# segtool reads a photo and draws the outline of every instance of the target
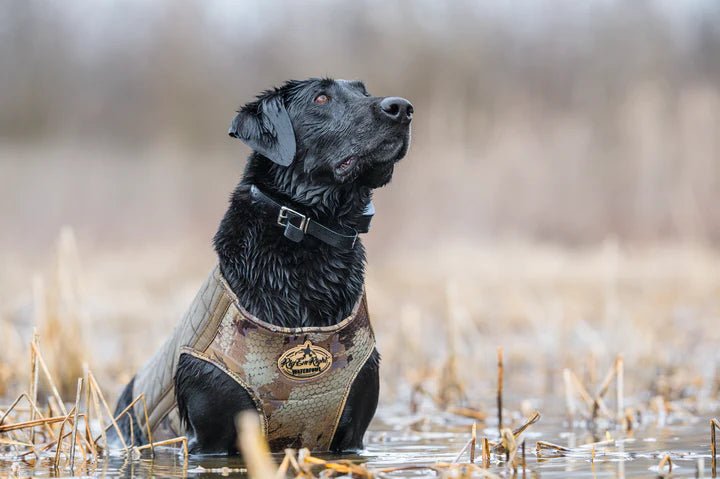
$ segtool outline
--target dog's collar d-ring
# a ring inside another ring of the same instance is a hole
[[[277,215],[276,224],[284,228],[284,236],[295,242],[301,242],[306,235],[312,236],[332,246],[348,250],[353,248],[359,234],[368,232],[371,220],[375,212],[372,202],[367,204],[356,229],[346,228],[342,233],[333,230],[311,219],[306,215],[294,210],[279,203],[264,193],[254,185],[250,185],[250,194],[253,200],[261,203],[273,213]]]

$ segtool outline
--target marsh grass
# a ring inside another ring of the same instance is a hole
[[[537,458],[573,456],[593,462],[610,454],[626,437],[652,424],[685,421],[718,403],[717,355],[713,346],[720,338],[715,326],[720,308],[720,255],[708,248],[683,246],[625,249],[611,242],[595,250],[570,250],[531,245],[468,248],[461,245],[436,250],[432,266],[407,257],[387,259],[369,272],[368,289],[375,327],[383,357],[383,404],[406,404],[411,430],[421,431],[448,416],[467,421],[467,439],[451,461],[389,468],[369,468],[347,461],[328,461],[304,451],[288,451],[278,465],[266,462],[267,447],[247,419],[240,419],[240,446],[258,461],[247,468],[253,477],[301,476],[305,478],[347,475],[370,477],[427,469],[444,476],[489,477],[526,468],[525,443]],[[51,274],[35,277],[22,305],[1,310],[5,332],[0,339],[1,403],[0,410],[0,455],[33,467],[44,461],[59,471],[91,472],[109,451],[106,433],[130,408],[140,404],[147,414],[144,397],[134,398],[132,405],[114,417],[110,407],[123,382],[163,339],[157,332],[167,331],[188,302],[205,270],[190,269],[168,281],[158,264],[175,264],[186,252],[160,255],[149,269],[150,252],[119,258],[88,252],[82,269],[73,230],[64,230],[59,239],[56,262]],[[530,441],[525,433],[541,420],[534,406],[537,393],[552,398],[548,406],[563,405],[570,425],[592,431],[594,438],[578,445],[554,438]],[[154,443],[150,431],[132,431],[133,438],[145,434],[150,444],[136,448],[124,442],[112,453],[134,458],[155,454],[155,447],[175,447],[187,463],[187,437]],[[121,355],[99,354],[109,342],[136,344]],[[717,419],[711,421],[712,469],[715,473]],[[669,469],[675,457],[671,452],[657,472]],[[171,304],[170,312],[157,312]]]
[[[150,429],[145,432],[150,441],[146,445],[134,447],[126,442],[116,422],[136,403],[140,402],[147,418],[147,410],[143,394],[135,398],[129,406],[116,417],[112,413],[101,389],[91,370],[85,366],[83,376],[76,378],[75,398],[69,410],[61,396],[55,380],[48,369],[40,347],[39,334],[33,334],[30,350],[31,354],[28,392],[22,392],[8,407],[0,406],[0,460],[21,461],[31,468],[42,462],[48,464],[57,473],[68,471],[73,475],[77,467],[84,472],[92,473],[101,459],[113,450],[113,446],[108,443],[106,433],[111,426],[117,431],[122,448],[114,448],[116,452],[139,457],[145,449],[154,455],[155,447],[179,445],[186,461],[188,456],[187,439],[182,437],[153,443]],[[44,414],[37,397],[39,386],[43,385],[54,394],[48,398]],[[99,425],[100,432],[93,438],[92,431]]]

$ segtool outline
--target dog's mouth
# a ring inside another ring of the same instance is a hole
[[[352,155],[345,158],[338,162],[335,166],[335,171],[338,175],[343,176],[349,173],[358,161],[358,157],[356,155]]]
[[[403,138],[392,138],[381,142],[375,147],[364,153],[356,153],[345,157],[335,162],[333,166],[334,173],[337,179],[344,182],[363,171],[369,171],[377,169],[383,169],[397,162],[404,157],[408,149],[409,137]]]

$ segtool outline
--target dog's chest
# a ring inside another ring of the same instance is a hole
[[[363,291],[364,267],[364,253],[360,247],[357,251],[339,252],[320,247],[289,249],[286,244],[284,248],[260,247],[256,245],[248,245],[239,260],[227,262],[221,266],[232,289],[250,313],[270,323],[288,327],[317,326],[330,326],[348,316]]]

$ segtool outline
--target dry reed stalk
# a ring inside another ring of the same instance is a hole
[[[503,428],[501,432],[501,445],[505,452],[506,466],[511,469],[515,456],[517,453],[517,442],[515,437],[511,429],[507,428]]]
[[[407,471],[430,470],[438,473],[435,467],[428,465],[411,465],[409,466],[397,466],[382,468],[374,469],[373,472],[375,474],[380,475],[380,477],[384,477],[383,475],[387,473],[392,473],[400,471]]]
[[[658,465],[658,472],[662,471],[667,464],[668,467],[668,473],[672,474],[673,463],[671,458],[669,454],[665,455]]]
[[[252,411],[243,411],[236,418],[236,428],[238,432],[238,448],[242,453],[248,469],[248,474],[251,479],[270,479],[274,478],[277,467],[271,457],[268,445],[262,433],[258,414]]]
[[[615,366],[616,368],[616,395],[617,417],[618,422],[621,424],[625,416],[624,412],[624,359],[622,355],[617,355]]]
[[[356,476],[363,477],[371,477],[370,472],[365,468],[347,461],[343,460],[335,462],[331,462],[311,456],[310,453],[303,455],[303,462],[311,466],[316,465],[320,465],[329,470],[342,474],[350,474],[352,478]]]
[[[34,444],[29,442],[19,441],[15,433],[9,433],[13,439],[8,439],[0,438],[0,444],[11,446],[14,448],[16,454],[19,453],[19,447],[30,448],[27,454],[33,454],[39,460],[40,456],[37,452]]]
[[[12,409],[17,413],[20,414],[25,413],[29,413],[31,409],[28,405],[28,407],[22,407],[16,406]],[[8,409],[12,406],[10,405],[6,406],[0,406],[0,411],[4,409]],[[0,415],[4,415],[6,413],[2,412],[0,414]],[[47,416],[49,415],[44,415]]]
[[[19,431],[12,431],[7,433],[10,438],[6,441],[10,441],[10,445],[12,445],[14,450],[16,454],[19,452],[18,447],[20,447],[20,444],[30,444],[26,447],[31,447],[30,453],[35,455],[35,457],[39,459],[40,457],[35,450],[34,444],[32,441],[28,442],[20,441],[17,432]],[[15,405],[13,405],[8,411],[7,413],[3,413],[3,420],[0,420],[0,425],[2,424],[4,419],[10,414],[10,412]],[[52,428],[46,424],[45,426],[49,431],[52,435]],[[24,392],[16,401],[16,402],[20,400],[22,396],[26,396]],[[41,414],[41,419],[45,419],[42,416]]]
[[[458,376],[457,357],[454,353],[450,353],[442,368],[442,372],[439,378],[439,392],[435,398],[435,402],[441,409],[445,410],[452,401],[463,401],[466,397],[465,389]]]
[[[89,366],[86,361],[83,365],[83,376],[85,387],[85,400],[87,419],[89,423],[91,420],[91,415],[90,411],[91,407],[90,388],[88,375],[89,371]]]
[[[598,411],[602,412],[607,417],[611,418],[611,416],[601,397],[596,395],[595,397],[591,396],[590,394],[574,372],[570,371],[570,374],[576,389],[581,397],[585,402],[590,412],[591,418],[593,420],[597,418]]]
[[[128,450],[128,446],[118,425],[108,405],[92,372],[93,371],[88,370],[88,378],[93,387],[94,393],[98,395],[107,415],[110,419],[122,444],[123,444],[124,449]],[[101,415],[100,411],[98,409],[98,414]],[[106,447],[108,442],[105,442]],[[103,435],[104,437],[104,430]]]
[[[625,431],[629,433],[633,431],[633,413],[632,411],[629,407],[626,411],[624,421],[624,427]]]
[[[48,424],[54,424],[62,422],[67,417],[66,416],[62,417],[56,417],[40,419],[18,423],[11,424],[0,426],[0,433],[2,433],[36,427],[41,425]]]
[[[151,457],[155,458],[155,452],[153,444],[152,432],[149,419],[148,410],[146,402],[144,393],[141,393],[140,396],[143,408],[145,422],[147,430],[147,434],[148,442],[151,446]]]
[[[468,407],[447,407],[447,399],[431,393],[421,385],[417,385],[415,388],[414,393],[428,397],[432,401],[435,406],[444,411],[462,416],[473,418],[480,420],[481,417],[485,417],[487,416],[484,412]],[[458,383],[445,381],[440,387],[441,390],[443,387],[454,388],[460,391],[461,395],[464,395],[464,389],[458,387]],[[424,418],[419,421],[423,421],[427,418]],[[415,410],[417,410],[417,405],[415,405]],[[413,407],[411,403],[411,411]]]
[[[31,348],[49,385],[59,408],[63,415],[68,415],[67,411],[50,372],[39,348],[39,338],[35,338],[31,343]]]
[[[504,372],[503,363],[503,350],[502,346],[497,348],[497,363],[498,373],[497,396],[497,403],[498,431],[498,435],[501,436],[502,432],[502,426],[503,420],[502,411],[503,403],[502,399],[503,393],[503,376]]]
[[[103,443],[105,448],[107,447],[107,441],[105,424],[103,419],[103,415],[101,411],[99,403],[99,399],[94,387],[92,381],[89,380],[89,369],[88,371],[88,388],[91,392],[92,402],[94,408],[97,414],[98,421],[100,424],[100,430],[101,432],[99,437],[93,440],[96,448],[98,447],[97,444],[98,441],[101,437],[103,439]]]
[[[85,387],[85,439],[88,444],[89,452],[93,458],[97,458],[98,452],[92,437],[90,429],[90,425],[92,421],[91,410],[91,389],[88,376],[89,371],[89,367],[87,363],[83,363],[83,380]]]
[[[63,433],[65,425],[69,418],[70,414],[74,414],[74,407],[68,415],[64,417],[59,430],[58,439],[56,445],[56,450],[54,458],[53,466],[58,469],[59,465],[60,455],[62,451],[63,440],[64,438]]]
[[[135,439],[133,422],[132,417],[129,413],[125,413],[127,416],[129,426],[130,434],[130,439],[129,443],[131,446],[135,444]],[[116,421],[118,420],[117,418]]]
[[[24,442],[10,439],[0,438],[0,444],[7,445],[17,446],[28,447],[32,447],[33,445],[32,443]]]
[[[175,438],[174,438],[156,442],[152,444],[147,444],[140,446],[134,447],[134,450],[138,452],[149,449],[154,449],[155,447],[159,447],[171,445],[181,443],[183,452],[185,458],[189,456],[187,436],[180,436]]]
[[[608,371],[603,381],[596,391],[595,398],[601,398],[605,395],[617,372],[617,358],[612,367]]]
[[[81,435],[77,436],[76,442],[80,445],[80,450],[83,457],[83,462],[88,462],[88,456],[93,459],[95,458],[95,450],[92,446],[91,440],[89,440],[87,435],[83,435],[81,431]],[[77,419],[79,425],[81,419],[85,425],[86,431],[89,430],[87,416],[84,414],[78,414]]]
[[[515,430],[514,429],[513,434],[516,439],[529,427],[533,425],[538,422],[541,417],[540,413],[536,410],[533,415],[525,421],[525,423]]]
[[[54,416],[53,400],[52,396],[47,396],[46,400],[47,400],[46,412],[45,417],[50,417]]]
[[[710,419],[711,445],[711,465],[712,477],[716,477],[717,473],[717,457],[716,459],[717,451],[717,439],[716,430],[720,430],[720,421],[717,419]]]
[[[419,408],[417,397],[419,395],[421,386],[419,384],[415,384],[412,388],[411,392],[410,403],[410,414],[416,415]]]
[[[36,348],[31,348],[30,357],[31,355],[30,364],[30,402],[37,405],[38,383],[39,378],[38,373],[38,363],[37,359]],[[35,328],[33,330],[32,345],[36,344],[38,340],[38,334]],[[35,432],[33,428],[30,432],[30,442],[35,444]],[[29,416],[31,421],[35,419],[35,413],[32,409]]]
[[[548,450],[555,451],[563,456],[565,453],[572,452],[569,448],[555,444],[544,441],[536,441],[536,452],[539,457],[543,450]]]
[[[301,476],[305,474],[305,472],[301,467],[297,460],[295,455],[294,450],[289,450],[293,452],[292,453],[289,457],[289,462],[293,469],[296,473],[297,474]]]
[[[470,463],[474,463],[475,461],[475,454],[477,438],[476,434],[477,424],[473,423],[471,431],[471,436],[470,457]]]
[[[74,408],[73,422],[71,439],[70,456],[70,469],[73,470],[74,469],[75,457],[77,434],[78,416],[81,396],[83,385],[83,378],[78,378],[76,394],[76,398]]]
[[[290,449],[285,449],[285,455],[278,468],[275,475],[275,479],[283,479],[287,476],[287,471],[290,465],[290,456],[294,455],[294,450]]]
[[[86,443],[92,458],[97,458],[98,452],[94,442],[91,435],[90,426],[90,421],[89,410],[88,412],[85,418],[85,441]],[[89,402],[87,405],[89,409]]]
[[[529,427],[537,422],[541,417],[540,413],[536,411],[533,415],[526,420],[524,424],[523,424],[512,432],[515,441],[517,442],[521,434]],[[500,454],[506,452],[504,445],[502,441],[501,441],[493,447],[493,452]]]
[[[58,401],[54,396],[51,395],[47,397],[48,405],[48,410],[52,412],[52,414],[47,414],[48,417],[56,415],[62,415],[62,408],[59,406]]]
[[[31,398],[25,393],[21,393],[18,397],[7,410],[0,419],[0,427],[12,411],[17,411],[17,406],[22,399],[26,399],[26,400],[30,406],[28,410],[33,410],[37,418],[42,419],[48,418],[42,414],[37,407],[31,400]],[[45,427],[49,434],[54,441],[55,436],[52,427],[48,424],[46,424]]]
[[[83,460],[87,460],[87,453],[90,449],[90,443],[86,439],[81,436],[76,438],[76,444],[79,443],[81,447],[80,446],[80,450],[83,456]],[[42,445],[41,450],[44,451],[50,450],[52,447],[56,445],[57,441],[53,441]],[[73,433],[72,428],[71,430],[63,434],[62,438],[58,439],[63,441],[69,437],[71,437]],[[83,414],[79,414],[77,419],[84,419],[85,416]],[[68,416],[69,422],[73,422],[71,417]]]
[[[460,416],[474,419],[478,421],[484,421],[487,417],[487,413],[476,409],[465,407],[454,407],[452,406],[447,408],[446,412],[456,415]]]
[[[315,477],[311,469],[312,465],[305,460],[306,457],[311,456],[309,449],[305,448],[298,449],[297,457],[297,461],[301,472],[300,472],[299,476],[304,477],[308,479],[312,479]]]
[[[146,431],[149,445],[153,445],[152,432],[150,426],[149,417],[146,403],[144,393],[141,393],[120,412],[115,417],[115,421],[119,421],[123,416],[127,414],[131,430],[131,444],[134,444],[133,438],[134,438],[133,423],[130,411],[136,403],[140,402],[142,404],[146,426]],[[104,430],[105,434],[109,428],[113,425],[108,423]],[[151,454],[154,458],[154,448],[151,447]],[[99,436],[96,440],[100,438]]]
[[[23,453],[18,455],[17,458],[23,461],[27,462],[26,456],[33,455],[34,455],[36,459],[40,459],[40,455],[36,446],[32,445],[29,450]]]
[[[600,441],[589,443],[583,444],[577,447],[580,449],[594,448],[599,446],[603,446],[614,445],[615,443],[615,439],[611,438],[609,438],[602,441]]]
[[[594,401],[592,397],[585,387],[581,382],[577,376],[573,371],[569,370],[570,377],[575,388],[575,389],[588,408],[589,411],[592,411]]]
[[[453,460],[451,463],[454,464],[458,463],[463,454],[466,452],[471,445],[472,441],[472,438],[466,442],[463,447]]]
[[[593,417],[595,419],[598,407],[602,411],[605,416],[611,419],[613,417],[605,405],[604,406],[603,398],[607,392],[613,379],[617,376],[620,371],[623,361],[621,355],[618,355],[615,361],[597,391],[594,397],[594,402]],[[617,392],[618,396],[618,405],[622,405],[622,400],[619,396],[623,393],[621,384],[622,378],[618,378],[617,383],[616,383],[619,387]],[[617,420],[621,417],[616,415]]]
[[[488,469],[490,466],[490,448],[488,439],[485,436],[482,441],[482,464],[485,469]]]

